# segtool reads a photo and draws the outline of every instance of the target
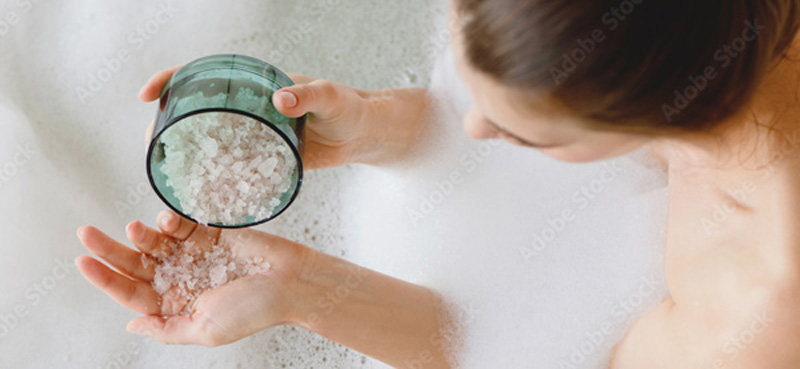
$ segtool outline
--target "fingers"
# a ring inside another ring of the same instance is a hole
[[[157,222],[159,227],[163,233],[179,240],[185,240],[192,235],[197,228],[198,224],[182,217],[170,210],[162,210],[157,217]]]
[[[174,66],[176,67],[161,71],[152,76],[141,90],[139,93],[139,98],[144,102],[149,102],[157,100],[160,97],[163,87],[172,76],[181,66]]]
[[[188,345],[193,344],[211,347],[219,346],[222,342],[216,342],[209,330],[210,320],[194,315],[189,317],[180,315],[167,318],[163,318],[159,316],[148,316],[137,318],[129,322],[126,329],[132,333],[146,336],[166,344],[173,344]]]
[[[300,84],[284,88],[277,91],[273,96],[273,103],[277,110],[284,115],[291,118],[297,118],[309,113],[313,114],[324,119],[334,119],[341,115],[344,103],[342,100],[344,91],[344,87],[325,80],[317,80],[307,84]]]
[[[221,233],[221,229],[203,226],[200,226],[196,223],[177,214],[170,210],[163,210],[158,217],[158,224],[163,233],[181,241],[186,241],[185,245],[189,252],[201,252],[210,251],[212,247],[218,240]]]
[[[96,260],[88,256],[81,256],[76,259],[76,265],[81,272],[90,282],[109,296],[118,303],[130,309],[143,314],[160,314],[159,300],[160,298],[152,288],[149,283],[129,279],[120,274],[115,272]]]
[[[175,240],[168,236],[145,225],[138,221],[133,221],[126,228],[126,233],[129,240],[141,251],[151,256],[160,257],[166,256],[173,248]]]
[[[87,249],[110,264],[121,272],[131,277],[145,281],[152,281],[154,273],[154,267],[151,265],[146,268],[142,265],[141,254],[118,242],[97,229],[93,227],[88,226],[80,228],[77,235]]]

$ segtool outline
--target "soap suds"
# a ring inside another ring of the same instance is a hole
[[[151,284],[156,292],[162,296],[162,313],[166,316],[179,314],[184,315],[191,315],[197,300],[205,291],[215,289],[240,278],[266,272],[270,269],[270,264],[259,257],[255,258],[238,258],[233,256],[228,248],[215,244],[208,248],[197,247],[193,241],[175,241],[169,245],[169,249],[166,255],[149,259],[143,255],[142,264],[146,269],[153,261],[155,265],[155,275]]]
[[[282,198],[292,185],[293,174],[297,169],[297,162],[292,151],[284,140],[271,129],[257,120],[238,114],[222,112],[212,112],[190,116],[170,127],[162,134],[160,140],[164,144],[165,160],[160,169],[168,178],[166,184],[172,188],[183,212],[203,224],[238,225],[270,218],[281,203]]]

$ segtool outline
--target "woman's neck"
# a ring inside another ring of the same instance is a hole
[[[720,124],[714,132],[687,135],[676,138],[667,138],[659,140],[655,143],[655,148],[673,169],[701,169],[725,170],[758,169],[770,165],[786,156],[787,152],[800,148],[800,47],[796,43],[789,55],[778,63],[767,73],[748,106],[735,116]]]

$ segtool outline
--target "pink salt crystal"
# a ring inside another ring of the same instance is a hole
[[[153,289],[163,297],[170,291],[168,304],[162,308],[162,313],[168,315],[175,314],[190,315],[193,310],[198,298],[207,290],[218,288],[239,278],[266,272],[270,267],[260,256],[254,259],[235,257],[231,254],[229,249],[218,245],[209,239],[210,248],[204,247],[199,249],[192,241],[178,242],[171,244],[166,256],[155,258],[155,273],[152,283]],[[182,310],[178,311],[173,306],[183,306]]]
[[[238,189],[240,193],[242,193],[246,194],[250,189],[250,185],[244,181],[240,181],[237,185],[237,189]],[[243,200],[242,203],[244,203]]]
[[[224,284],[227,280],[227,267],[223,265],[219,265],[212,268],[209,273],[209,277],[212,285],[217,286]]]
[[[255,158],[248,163],[248,169],[255,169],[264,161],[263,157],[259,157],[261,156]]]

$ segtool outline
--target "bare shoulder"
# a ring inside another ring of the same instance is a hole
[[[766,367],[773,368],[800,368],[800,321],[796,318],[800,307],[800,156],[787,150],[782,158],[758,170],[741,170],[713,176],[713,184],[698,185],[679,180],[671,181],[671,186],[686,186],[671,189],[671,210],[666,252],[667,272],[672,305],[663,311],[662,321],[685,322],[684,332],[709,344],[708,350],[715,352],[713,359],[725,365],[707,367],[742,368]]]

